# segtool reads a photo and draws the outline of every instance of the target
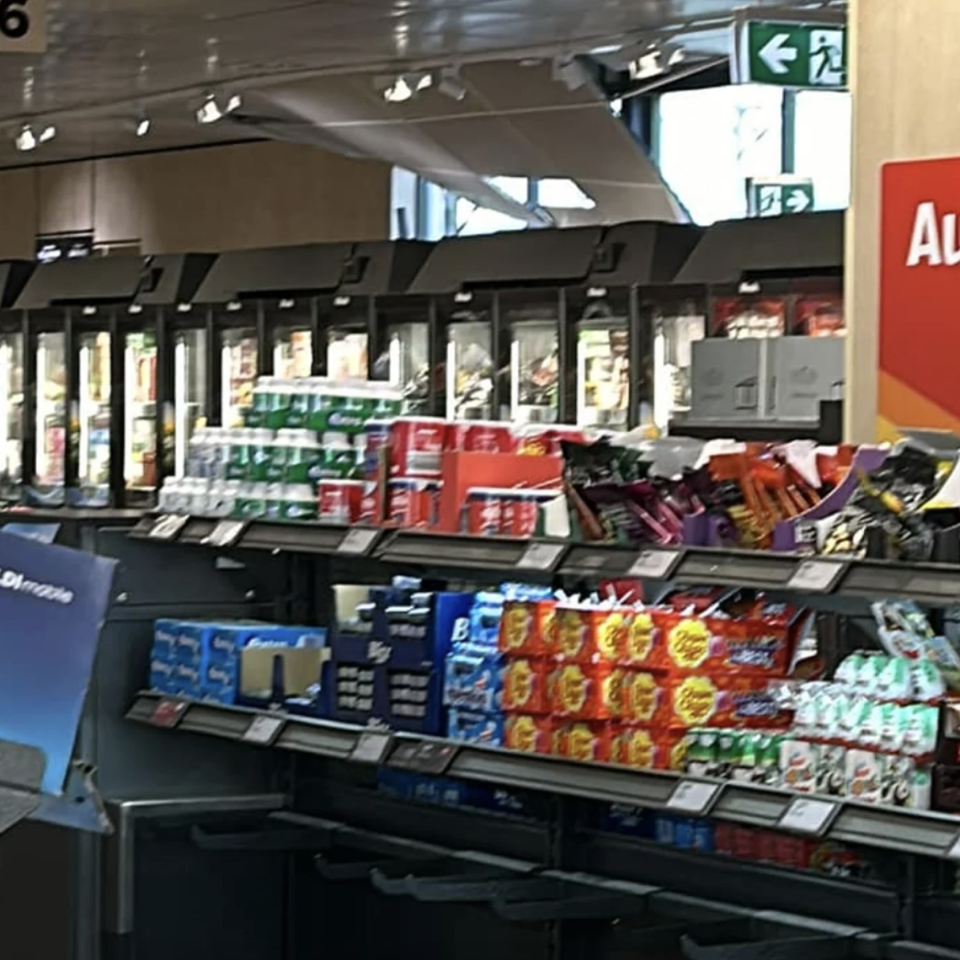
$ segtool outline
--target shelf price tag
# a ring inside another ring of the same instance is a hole
[[[682,780],[675,787],[666,804],[667,809],[692,815],[699,816],[705,816],[713,806],[723,784],[704,781],[688,780]]]
[[[841,561],[814,559],[800,561],[786,585],[786,589],[805,592],[827,593],[833,589],[846,568],[846,564]]]
[[[204,544],[215,548],[226,548],[235,545],[246,530],[247,522],[243,520],[229,519],[223,519],[218,521],[212,532],[203,540]]]
[[[282,716],[264,714],[255,716],[241,737],[242,742],[263,746],[270,746],[276,741],[286,723],[286,718]]]
[[[387,762],[388,766],[436,776],[445,774],[450,767],[459,750],[459,744],[437,741],[399,741],[394,747]]]
[[[840,803],[832,800],[808,797],[795,797],[777,822],[776,828],[819,837],[826,834],[840,809]]]
[[[338,545],[337,552],[356,556],[366,555],[377,538],[380,531],[376,529],[358,527],[348,531]]]
[[[516,563],[516,568],[538,571],[551,571],[556,565],[565,548],[565,544],[537,542],[531,542]]]
[[[165,697],[157,702],[151,715],[150,721],[152,725],[166,729],[172,729],[178,726],[184,715],[188,706],[186,701]]]
[[[177,538],[188,521],[190,516],[170,514],[159,517],[152,526],[148,534],[149,538],[164,541],[172,541]]]
[[[668,549],[654,549],[650,548],[642,551],[629,569],[627,576],[643,579],[661,580],[668,579],[673,572],[681,557],[681,551]]]
[[[392,742],[392,735],[389,731],[375,730],[368,730],[361,732],[350,755],[350,761],[379,765],[387,754]]]

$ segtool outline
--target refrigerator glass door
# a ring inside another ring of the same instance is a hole
[[[79,353],[78,444],[77,448],[78,468],[78,482],[80,487],[106,490],[109,484],[111,419],[110,414],[111,378],[110,359],[110,333],[101,332],[84,332],[79,335]]]
[[[409,415],[428,413],[430,385],[429,350],[429,325],[421,322],[391,324],[387,329],[386,380],[402,392],[403,412]],[[378,368],[377,379],[381,378]]]
[[[0,337],[0,500],[19,500],[22,482],[22,455],[24,402],[23,385],[23,336],[19,333],[2,333]]]
[[[258,361],[257,332],[255,328],[224,329],[221,333],[221,411],[222,427],[243,426],[242,411],[252,405],[253,389],[257,379]]]
[[[627,430],[629,398],[629,372],[628,329],[624,318],[609,317],[602,320],[591,320],[582,322],[578,331],[577,348],[577,425],[615,431]]]
[[[273,370],[275,376],[285,379],[307,378],[311,375],[313,366],[312,343],[312,332],[308,329],[287,327],[275,331],[274,338]]]
[[[190,439],[196,429],[206,426],[208,417],[207,402],[207,337],[205,329],[183,329],[174,334],[174,464],[175,476],[185,475],[187,454]]]
[[[557,323],[551,320],[539,321],[530,320],[511,323],[510,384],[510,405],[509,419],[516,423],[556,423],[558,418],[559,384],[559,348]]]
[[[327,375],[331,378],[339,380],[348,379],[359,379],[366,380],[368,376],[368,334],[364,331],[353,330],[341,328],[333,328],[328,331],[327,348]]]
[[[156,336],[151,332],[131,332],[126,334],[124,345],[124,475],[126,489],[132,491],[151,491],[156,488],[157,480],[156,450],[157,352]]]
[[[66,371],[65,336],[62,332],[38,333],[36,350],[37,372],[37,397],[36,420],[37,456],[36,470],[38,486],[63,488],[65,481],[66,397]]]
[[[299,299],[286,298],[273,301],[263,301],[267,329],[271,331],[273,375],[283,379],[294,379],[310,377],[313,373],[314,364],[313,353],[313,314],[311,301],[307,298]]]
[[[706,324],[705,317],[691,308],[690,313],[682,310],[663,313],[656,318],[653,349],[654,393],[653,421],[657,431],[663,433],[667,431],[670,420],[679,415],[688,414],[692,406],[691,355],[692,343],[704,339]]]
[[[490,420],[494,418],[493,403],[494,371],[492,325],[486,318],[452,322],[447,326],[448,336],[446,362],[446,415],[448,419],[467,420]]]

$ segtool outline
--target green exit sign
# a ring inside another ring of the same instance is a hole
[[[826,89],[845,89],[848,81],[848,52],[846,24],[841,20],[834,22],[799,22],[762,19],[743,14],[734,25],[734,55],[731,60],[734,83],[761,83],[793,88]]]
[[[779,177],[751,178],[747,180],[748,215],[752,217],[771,217],[800,214],[813,211],[815,206],[814,185],[812,179],[785,175]]]

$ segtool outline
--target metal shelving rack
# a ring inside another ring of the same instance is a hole
[[[239,832],[192,836],[202,851],[273,850],[302,865],[305,852],[316,859],[311,874],[325,882],[369,882],[374,893],[429,903],[486,905],[499,922],[539,922],[551,960],[604,954],[612,920],[627,939],[610,951],[659,949],[695,960],[742,960],[769,953],[789,958],[867,956],[904,960],[922,957],[960,958],[960,901],[955,906],[946,877],[960,858],[960,817],[865,805],[836,797],[810,797],[775,788],[577,762],[371,729],[281,712],[184,701],[144,692],[136,693],[126,718],[163,740],[169,756],[188,742],[221,743],[274,769],[285,792],[284,810],[271,810]],[[658,586],[668,582],[744,586],[796,597],[821,610],[862,615],[873,598],[902,595],[938,607],[960,602],[960,568],[694,548],[635,548],[550,541],[520,541],[330,526],[147,516],[129,533],[145,557],[205,557],[211,565],[283,564],[289,568],[291,608],[308,615],[322,613],[323,591],[340,577],[381,578],[392,570],[418,570],[473,580],[508,575],[565,581],[634,576]],[[817,842],[849,844],[875,857],[881,872],[868,884],[674,849],[597,829],[594,812],[601,802],[796,834]],[[370,789],[379,768],[415,769],[457,781],[501,789],[530,800],[523,817],[435,806],[425,810]],[[332,845],[349,847],[328,864],[322,853]],[[473,857],[490,869],[479,877]],[[670,903],[667,921],[657,912]],[[504,856],[521,864],[505,868]]]

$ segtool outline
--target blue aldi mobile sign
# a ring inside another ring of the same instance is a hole
[[[115,568],[113,560],[0,532],[0,739],[41,749],[47,762],[41,788],[44,794],[61,794],[64,789],[103,621],[106,615]]]

